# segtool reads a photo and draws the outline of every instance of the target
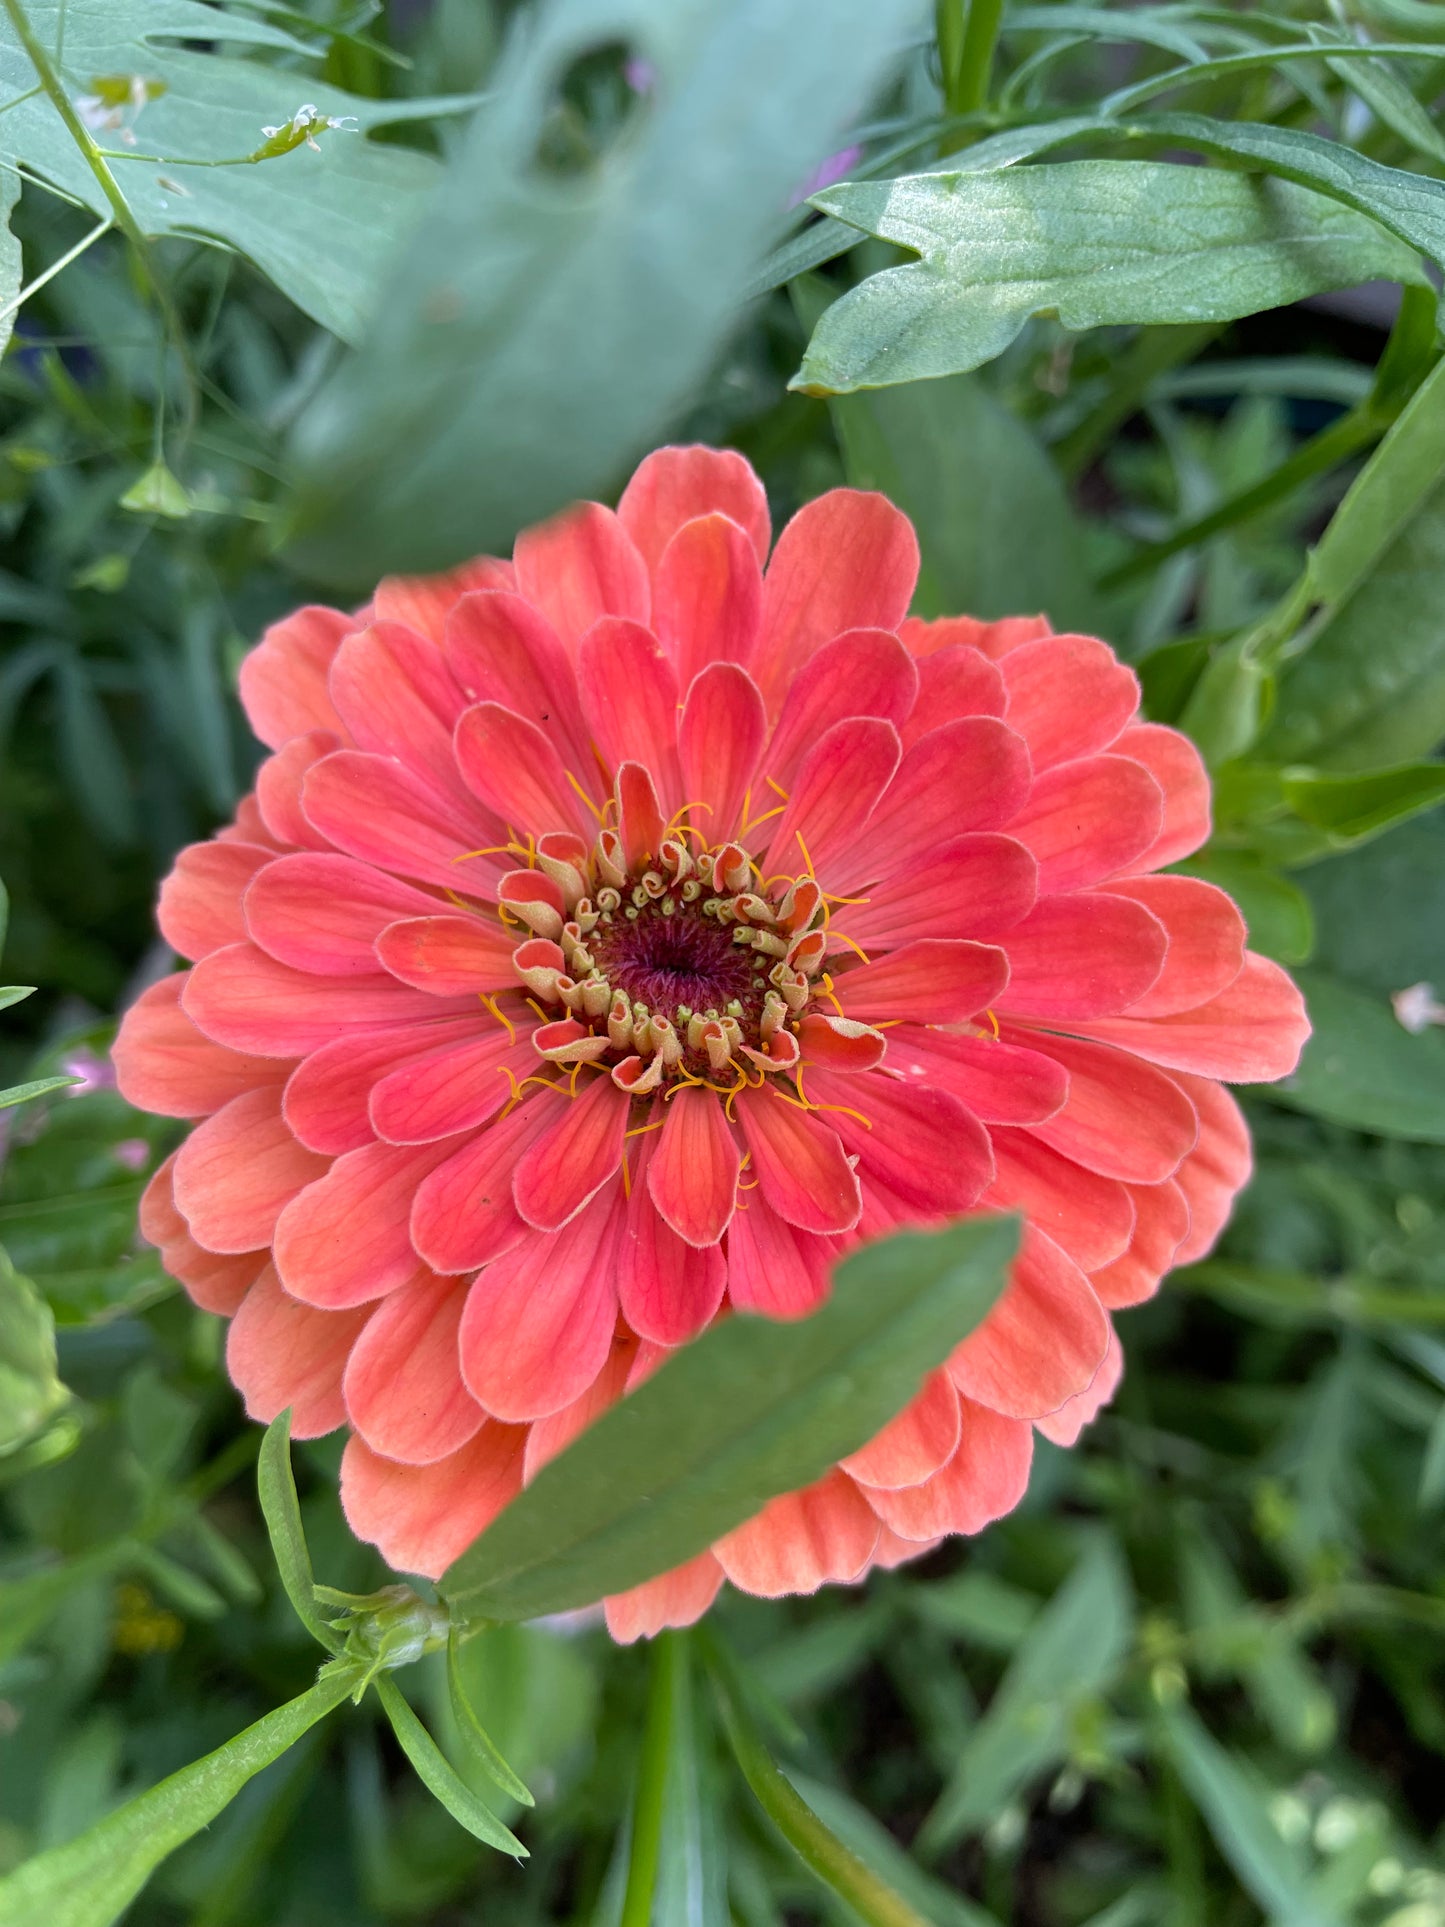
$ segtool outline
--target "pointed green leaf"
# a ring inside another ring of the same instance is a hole
[[[0,1247],[0,1458],[34,1438],[69,1402],[70,1394],[58,1376],[53,1318],[49,1308],[29,1280],[16,1271],[4,1249]]]
[[[20,1085],[0,1090],[0,1109],[14,1106],[63,1088],[69,1087],[81,1081],[73,1076],[59,1075],[29,1081]]]
[[[503,1826],[451,1767],[392,1679],[383,1674],[376,1677],[375,1689],[401,1746],[426,1787],[462,1827],[484,1843],[519,1859],[528,1858],[528,1850]]]
[[[1438,763],[1418,763],[1347,776],[1324,776],[1309,772],[1285,772],[1282,781],[1283,794],[1291,809],[1305,821],[1341,840],[1362,841],[1439,804],[1445,797],[1445,765]]]
[[[299,1505],[290,1458],[290,1412],[289,1407],[267,1427],[258,1458],[258,1491],[279,1574],[288,1597],[299,1619],[319,1642],[331,1652],[340,1652],[341,1642],[317,1609],[311,1562],[303,1531]]]
[[[1081,1556],[1069,1578],[1031,1626],[994,1697],[962,1751],[954,1773],[925,1822],[917,1844],[926,1855],[938,1852],[967,1831],[978,1829],[1002,1809],[1029,1780],[1065,1755],[1070,1714],[1080,1699],[1097,1693],[1108,1680],[1132,1638],[1133,1605],[1127,1572],[1112,1540],[1098,1537]]]
[[[458,1636],[454,1627],[449,1634],[447,1646],[447,1678],[450,1703],[456,1725],[473,1757],[501,1792],[529,1808],[536,1803],[529,1790],[503,1757],[481,1724],[466,1693],[457,1662]]]
[[[805,1487],[874,1435],[914,1395],[920,1383],[984,1317],[1003,1286],[1018,1237],[1013,1219],[976,1217],[936,1233],[903,1233],[849,1255],[836,1270],[830,1300],[808,1319],[785,1323],[739,1315],[714,1326],[676,1354],[547,1466],[443,1577],[440,1588],[460,1618],[524,1618],[584,1605],[686,1561],[780,1493]]]
[[[174,1774],[70,1842],[24,1862],[0,1882],[0,1918],[7,1927],[111,1927],[164,1858],[214,1820],[254,1776],[279,1757],[347,1696],[355,1677],[350,1668],[323,1674],[311,1689],[244,1730],[225,1745]]]

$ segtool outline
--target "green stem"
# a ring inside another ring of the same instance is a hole
[[[965,26],[968,0],[936,0],[935,15],[937,44],[945,102],[950,112],[955,112],[954,104],[961,68],[965,34]]]
[[[780,1771],[757,1735],[721,1669],[714,1671],[725,1727],[736,1761],[751,1791],[776,1828],[823,1883],[850,1906],[867,1927],[928,1927],[926,1923],[905,1900],[869,1869],[827,1828]]]
[[[627,1884],[619,1927],[650,1927],[660,1855],[667,1782],[676,1705],[688,1657],[687,1644],[676,1633],[662,1633],[655,1642],[647,1710],[635,1793]]]
[[[1136,413],[1154,381],[1183,361],[1191,360],[1223,330],[1220,323],[1162,325],[1144,329],[1124,356],[1107,394],[1053,446],[1054,459],[1067,478],[1074,478],[1085,470],[1123,422]]]
[[[950,111],[958,113],[971,113],[981,108],[987,101],[994,55],[1003,17],[1004,0],[970,0],[957,78],[955,97],[949,100]]]
[[[39,82],[92,171],[113,212],[116,224],[136,248],[154,285],[155,279],[150,267],[147,241],[104,156],[77,113],[46,51],[36,36],[19,0],[0,0],[35,71]]]
[[[1305,442],[1272,472],[1167,537],[1139,548],[1131,557],[1101,577],[1098,586],[1108,592],[1151,572],[1158,564],[1239,523],[1247,521],[1286,497],[1307,481],[1325,473],[1379,439],[1389,423],[1369,399]]]

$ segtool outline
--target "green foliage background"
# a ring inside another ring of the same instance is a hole
[[[0,396],[0,871],[10,892],[6,968],[0,1085],[49,1085],[0,1122],[0,1874],[59,1845],[311,1685],[321,1655],[288,1603],[254,1491],[258,1446],[222,1371],[223,1326],[178,1295],[133,1231],[139,1190],[175,1138],[106,1085],[114,1013],[169,961],[151,934],[153,892],[174,851],[227,816],[257,759],[233,697],[236,663],[268,619],[312,595],[363,596],[379,567],[442,567],[583,492],[614,492],[634,456],[663,435],[736,444],[760,467],[780,521],[836,482],[882,487],[916,520],[924,552],[919,611],[1034,612],[1106,635],[1141,671],[1149,713],[1191,731],[1216,771],[1216,837],[1190,866],[1238,895],[1257,946],[1301,971],[1317,1031],[1297,1078],[1248,1097],[1259,1170],[1219,1251],[1121,1321],[1129,1366],[1119,1398],[1071,1453],[1041,1444],[1028,1500],[1008,1521],[862,1590],[773,1605],[726,1595],[701,1636],[620,1652],[591,1624],[507,1624],[457,1649],[458,1682],[537,1805],[497,1794],[436,1651],[361,1703],[309,1728],[160,1868],[127,1917],[145,1927],[380,1927],[381,1922],[720,1927],[919,1920],[949,1927],[1441,1927],[1445,1920],[1445,1034],[1405,1028],[1391,999],[1445,971],[1445,390],[1433,288],[1445,259],[1445,25],[1422,0],[1138,7],[861,0],[557,0],[550,6],[333,0],[5,0],[0,36]],[[362,1594],[390,1577],[347,1536],[334,1499],[337,1440],[297,1449],[301,1520],[319,1578]],[[532,1851],[524,1869],[477,1842],[483,1798]],[[48,1889],[36,1921],[107,1920],[104,1871],[98,1913]],[[829,148],[847,151],[811,209],[791,203]],[[45,91],[22,27],[47,56],[80,134]],[[405,1748],[409,1701],[446,1756]],[[843,1876],[811,1822],[871,1870]]]

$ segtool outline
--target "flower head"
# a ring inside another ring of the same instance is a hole
[[[807,1590],[908,1558],[1008,1511],[1026,1488],[1034,1430],[1068,1443],[1111,1395],[1122,1367],[1110,1317],[1211,1245],[1249,1168],[1248,1136],[1219,1079],[1272,1079],[1292,1069],[1308,1026],[1285,973],[1248,951],[1238,910],[1211,884],[1162,871],[1208,835],[1209,783],[1186,738],[1138,718],[1138,682],[1103,643],[1030,620],[909,620],[918,556],[911,525],[882,496],[838,490],[803,508],[772,548],[762,486],[737,454],[665,449],[643,463],[615,513],[590,503],[519,537],[512,563],[484,560],[444,578],[386,581],[358,616],[307,608],[273,628],[242,668],[242,698],[271,754],[231,827],[181,855],[161,894],[161,928],[194,968],[149,989],[128,1015],[115,1051],[122,1089],[138,1105],[202,1121],[148,1190],[143,1226],[197,1302],[231,1317],[228,1368],[257,1419],[291,1406],[298,1435],[349,1425],[341,1492],[352,1526],[402,1570],[439,1574],[539,1467],[673,1348],[728,1311],[803,1318],[826,1296],[832,1264],[858,1241],[974,1211],[1020,1210],[1028,1226],[1005,1296],[886,1430],[809,1490],[779,1499],[686,1567],[608,1603],[619,1638],[697,1617],[725,1576],[757,1594]]]

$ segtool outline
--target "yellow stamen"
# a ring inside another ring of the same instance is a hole
[[[809,876],[815,874],[814,865],[800,831],[795,831],[794,835],[803,856]]]
[[[871,963],[871,959],[858,943],[841,931],[833,931],[832,935],[855,951],[865,964]]]
[[[748,836],[758,827],[769,820],[781,814],[787,806],[781,803],[753,820],[745,820],[740,833],[744,837]]]
[[[785,804],[789,799],[789,793],[778,783],[770,777],[765,776],[764,780],[783,800]]]
[[[631,1138],[661,1129],[666,1119],[660,1119],[642,1126],[631,1129],[624,1133],[624,1138]]]
[[[631,1182],[628,1155],[624,1149],[621,1162],[621,1171],[624,1194],[625,1199],[630,1201],[631,1193]]]
[[[567,769],[564,773],[567,780],[583,803],[601,826],[605,820],[603,813],[591,799],[573,772]]]
[[[478,993],[480,1002],[487,1007],[500,1024],[508,1031],[510,1045],[515,1046],[517,1039],[516,1027],[502,1010],[493,996],[483,993]]]
[[[856,906],[868,904],[871,900],[869,896],[855,897],[849,897],[830,894],[826,894],[825,900],[831,904]]]
[[[554,1020],[532,996],[528,996],[523,999],[536,1014],[542,1023],[548,1023]]]
[[[989,1021],[991,1027],[993,1041],[1000,1041],[1000,1027],[995,1013],[992,1008],[987,1008],[985,1014]]]

